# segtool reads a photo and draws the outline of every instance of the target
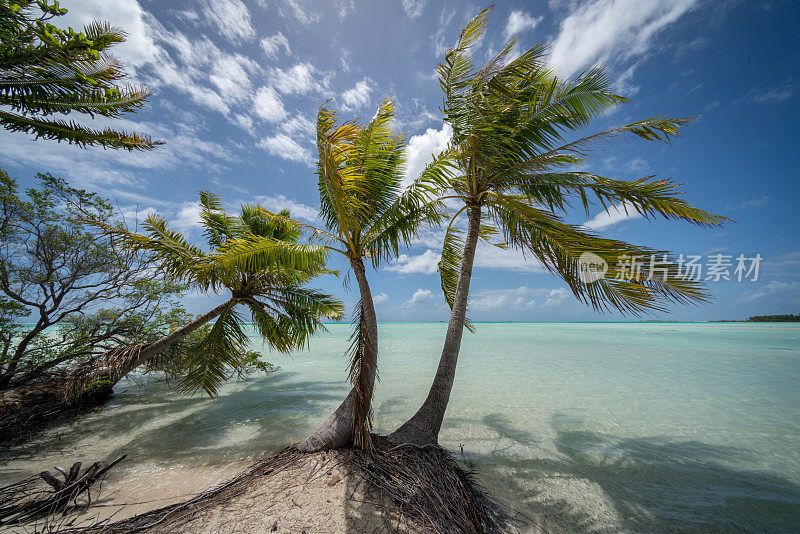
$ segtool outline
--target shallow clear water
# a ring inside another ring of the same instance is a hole
[[[800,325],[724,323],[605,323],[535,324],[481,323],[476,334],[465,334],[455,387],[439,441],[470,465],[492,493],[554,531],[629,532],[696,531],[744,531],[777,532],[800,530]],[[278,374],[227,384],[218,399],[186,398],[155,381],[127,380],[106,407],[21,449],[4,451],[3,482],[72,459],[103,459],[127,452],[126,467],[116,474],[148,487],[169,479],[169,473],[204,466],[187,492],[216,480],[215,473],[230,472],[230,464],[270,453],[301,438],[330,413],[347,393],[345,352],[350,327],[333,324],[329,333],[315,338],[309,350],[289,357],[266,353],[266,359],[282,367]],[[380,377],[375,400],[375,423],[378,433],[389,432],[411,415],[425,397],[437,363],[446,325],[442,323],[389,323],[380,325]]]

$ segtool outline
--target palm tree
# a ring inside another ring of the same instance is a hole
[[[60,29],[48,21],[68,11],[59,7],[56,1],[0,0],[0,123],[7,130],[24,132],[81,146],[98,146],[131,150],[152,149],[164,142],[152,140],[149,136],[107,128],[100,131],[73,121],[49,118],[55,114],[64,115],[72,112],[87,115],[114,118],[141,108],[150,94],[147,89],[130,85],[122,87],[116,83],[127,75],[118,61],[106,52],[111,46],[125,41],[125,32],[106,23],[94,22],[84,28],[82,32]]]
[[[628,134],[650,141],[669,141],[690,118],[651,118],[572,140],[566,138],[627,99],[613,93],[602,69],[589,69],[572,81],[562,81],[545,64],[545,46],[540,44],[513,59],[514,41],[509,42],[495,58],[481,68],[474,67],[471,50],[483,35],[490,9],[486,8],[470,22],[438,68],[438,76],[445,95],[443,112],[453,131],[450,149],[460,170],[438,200],[449,200],[461,206],[447,225],[439,268],[443,292],[452,312],[437,372],[427,398],[414,416],[390,436],[395,442],[417,444],[436,443],[451,391],[466,317],[470,280],[478,239],[502,233],[506,245],[538,259],[551,273],[560,276],[578,299],[598,310],[614,309],[633,314],[662,309],[668,302],[687,303],[705,300],[701,284],[681,278],[679,266],[662,252],[595,235],[586,228],[565,223],[562,217],[575,201],[588,213],[593,197],[607,209],[633,210],[648,218],[656,216],[687,221],[702,226],[718,226],[725,218],[697,209],[677,196],[678,186],[668,180],[648,178],[632,181],[620,181],[573,169],[582,163],[592,143],[618,138]],[[580,257],[585,252],[593,252],[610,266],[605,278],[583,282]],[[656,253],[664,276],[650,277],[625,268],[624,258],[649,257]],[[456,220],[465,211],[467,215],[466,237],[463,241]]]
[[[216,319],[208,334],[188,351],[181,363],[186,372],[178,384],[184,391],[193,392],[201,389],[213,396],[232,368],[238,368],[249,340],[242,327],[242,317],[236,308],[241,305],[247,308],[257,331],[274,350],[286,352],[305,345],[308,339],[321,325],[321,318],[340,319],[343,312],[342,302],[303,286],[314,277],[332,272],[324,268],[328,253],[323,247],[296,243],[301,231],[292,223],[288,211],[284,211],[281,218],[266,218],[261,207],[244,205],[239,216],[225,213],[220,198],[208,192],[201,192],[201,221],[211,253],[189,243],[181,234],[169,228],[162,217],[149,216],[144,225],[148,235],[133,233],[123,228],[97,223],[113,238],[119,238],[129,249],[153,254],[155,263],[168,278],[205,292],[229,292],[229,298],[223,303],[152,343],[112,350],[81,365],[71,373],[67,390],[73,399],[80,399],[83,395],[108,393],[117,381],[205,324]],[[229,265],[245,256],[249,259],[234,269]],[[257,254],[242,249],[255,244],[260,248]],[[256,260],[259,268],[250,266]]]
[[[412,240],[422,222],[438,223],[437,203],[428,202],[428,196],[435,188],[443,186],[450,162],[447,158],[437,157],[408,188],[402,189],[404,139],[392,129],[395,105],[388,99],[381,104],[372,120],[366,126],[354,121],[337,124],[336,111],[321,106],[317,116],[318,180],[323,228],[301,223],[310,241],[341,255],[347,260],[358,284],[360,300],[354,315],[354,332],[351,340],[349,377],[353,387],[344,401],[322,425],[295,447],[306,452],[345,446],[351,442],[366,452],[371,451],[371,401],[377,373],[377,349],[378,337],[376,313],[365,267],[365,258],[369,258],[374,266],[398,253],[399,246]]]

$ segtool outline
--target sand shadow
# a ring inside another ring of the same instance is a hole
[[[494,413],[486,415],[482,418],[481,422],[499,435],[500,438],[505,438],[525,446],[533,445],[536,441],[530,432],[515,428],[509,419],[501,414]]]
[[[660,437],[628,438],[586,431],[578,421],[558,417],[553,420],[558,458],[526,458],[511,454],[468,454],[467,463],[498,497],[505,496],[526,514],[543,522],[550,531],[559,532],[797,532],[800,527],[800,485],[778,474],[734,467],[739,462],[757,463],[749,451],[690,440],[678,441]],[[556,497],[557,492],[547,498],[528,481],[557,485],[573,481],[575,488],[583,488],[587,495],[571,495],[569,499]],[[613,521],[594,512],[589,495],[596,493],[604,507],[610,508]]]

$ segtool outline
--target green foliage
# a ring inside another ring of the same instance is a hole
[[[63,180],[48,174],[37,174],[40,185],[20,195],[15,180],[0,169],[0,348],[0,387],[32,380],[51,369],[122,344],[139,343],[168,323],[185,320],[185,312],[176,306],[175,299],[185,288],[153,274],[150,268],[150,257],[122,250],[85,221],[84,217],[111,218],[115,215],[109,203],[95,194],[71,187]]]
[[[594,144],[630,136],[651,141],[669,142],[691,118],[654,117],[578,138],[569,138],[628,99],[614,93],[603,69],[590,68],[571,80],[562,80],[546,65],[546,46],[540,43],[515,58],[511,54],[516,42],[512,39],[497,56],[481,67],[474,65],[473,48],[483,35],[491,8],[485,9],[467,25],[436,71],[445,97],[443,112],[454,133],[449,150],[459,170],[438,193],[441,199],[457,199],[464,205],[450,220],[439,269],[446,300],[452,307],[463,246],[454,220],[471,207],[477,207],[487,223],[480,228],[480,237],[488,242],[493,234],[503,234],[501,246],[514,248],[539,260],[550,272],[561,277],[578,299],[599,310],[614,309],[634,314],[652,310],[664,310],[667,302],[697,302],[706,299],[700,283],[681,279],[677,263],[667,254],[667,279],[638,277],[617,280],[619,259],[625,256],[665,256],[665,252],[600,237],[580,226],[564,223],[563,218],[576,201],[587,213],[595,201],[608,211],[614,207],[634,211],[646,218],[660,217],[681,220],[702,226],[718,226],[727,219],[693,207],[680,196],[680,186],[669,180],[647,177],[632,181],[621,181],[574,169],[584,161]],[[581,281],[579,258],[583,252],[594,252],[612,266],[605,278],[589,284]]]
[[[779,314],[777,315],[773,315],[753,316],[747,318],[747,322],[800,322],[800,314]]]
[[[93,22],[79,31],[57,27],[49,21],[66,14],[67,10],[54,0],[0,0],[0,122],[6,130],[31,133],[37,138],[53,139],[81,146],[99,146],[132,150],[152,149],[164,142],[152,140],[149,136],[107,128],[98,130],[73,121],[51,118],[55,115],[66,115],[72,112],[94,117],[99,116],[117,118],[142,107],[151,93],[145,88],[118,84],[127,75],[116,58],[106,53],[110,47],[125,40],[125,32],[106,23]]]
[[[182,370],[178,383],[183,390],[193,393],[201,389],[212,396],[231,372],[243,368],[248,357],[248,338],[243,329],[242,306],[247,310],[256,329],[272,349],[285,353],[307,344],[310,336],[322,326],[322,318],[339,319],[343,311],[342,303],[330,296],[303,286],[311,279],[331,272],[324,266],[329,252],[322,246],[296,243],[301,231],[286,211],[276,215],[258,206],[244,205],[238,214],[225,212],[221,199],[211,192],[200,192],[201,220],[208,251],[189,243],[182,234],[170,228],[161,216],[150,216],[144,223],[145,234],[133,233],[121,226],[111,226],[95,220],[95,224],[113,239],[120,239],[128,250],[152,254],[159,269],[172,281],[206,292],[228,292],[231,298],[213,315],[204,315],[190,322],[195,328],[214,319],[212,327],[202,330],[202,338],[176,346],[172,354],[179,354],[179,365],[172,368]]]
[[[85,384],[81,393],[90,395],[95,392],[99,392],[104,391],[108,388],[113,385],[108,377],[103,376],[99,376],[92,379],[92,380]]]
[[[397,255],[400,246],[409,242],[416,235],[421,223],[439,223],[438,203],[430,201],[429,194],[444,184],[446,175],[452,164],[446,156],[438,156],[408,188],[402,188],[405,144],[403,136],[396,133],[391,125],[394,118],[394,103],[387,99],[379,107],[374,117],[365,126],[353,121],[337,124],[336,112],[323,106],[319,110],[317,124],[317,143],[319,155],[317,175],[322,217],[326,229],[313,229],[311,237],[329,245],[329,239],[339,244],[338,250],[352,260],[370,256],[375,267],[383,260]]]
[[[198,348],[210,335],[213,325],[205,324],[181,340],[172,345],[148,363],[148,370],[157,370],[165,373],[169,381],[179,381],[188,374],[192,367],[191,354],[197,352]],[[262,355],[257,351],[244,349],[235,360],[226,378],[227,379],[234,375],[243,378],[254,373],[270,374],[278,371],[281,368],[261,359]]]

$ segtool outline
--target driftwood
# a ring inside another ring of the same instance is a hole
[[[41,516],[50,516],[60,513],[67,514],[71,502],[77,507],[77,499],[86,493],[86,506],[91,504],[91,486],[103,478],[106,473],[124,459],[127,455],[123,455],[112,462],[101,468],[100,462],[96,462],[81,472],[82,462],[77,462],[67,471],[59,467],[54,468],[62,477],[48,471],[43,471],[39,475],[11,485],[0,488],[0,525],[21,524]],[[43,489],[37,488],[39,479],[43,481],[50,487]]]

